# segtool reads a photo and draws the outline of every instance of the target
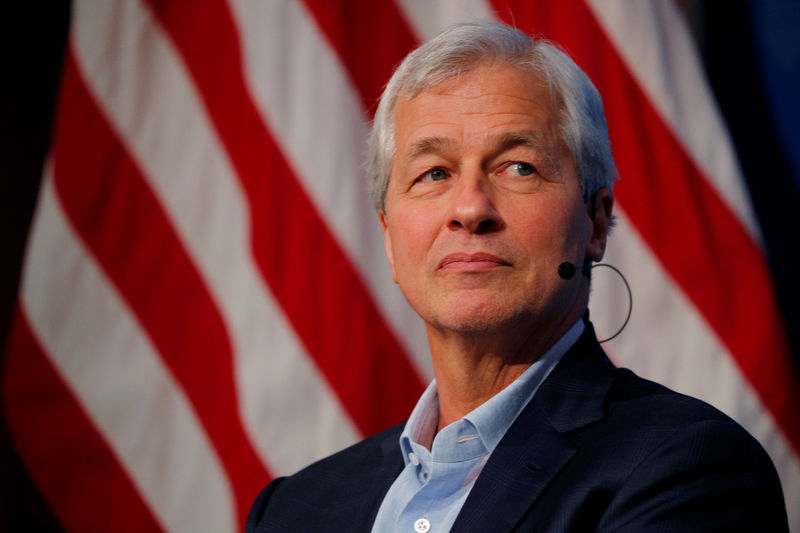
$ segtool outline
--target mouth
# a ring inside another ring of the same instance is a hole
[[[471,254],[465,253],[453,253],[446,256],[441,262],[438,269],[444,271],[467,272],[480,272],[492,270],[503,267],[512,266],[509,262],[491,254],[479,252]]]

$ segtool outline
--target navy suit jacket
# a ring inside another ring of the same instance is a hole
[[[638,377],[628,370],[616,368],[604,354],[590,326],[552,372],[499,443],[475,483],[451,530],[456,532],[665,531],[789,531],[781,488],[773,465],[761,446],[739,425],[709,405]],[[404,465],[398,442],[402,423],[318,462],[289,477],[274,480],[256,499],[247,521],[246,532],[369,532],[385,494]]]

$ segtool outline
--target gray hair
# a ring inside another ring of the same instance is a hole
[[[368,140],[367,170],[371,196],[376,207],[385,210],[385,199],[395,150],[394,107],[401,91],[409,98],[446,80],[469,72],[485,61],[497,61],[510,66],[535,72],[543,76],[553,94],[560,99],[562,111],[560,126],[561,136],[571,155],[578,174],[584,201],[588,201],[600,187],[613,187],[616,171],[611,153],[606,121],[600,95],[588,77],[569,56],[547,41],[531,38],[517,29],[498,23],[482,22],[456,25],[444,31],[409,54],[394,72],[380,99]]]

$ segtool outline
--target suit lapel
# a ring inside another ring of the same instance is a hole
[[[371,465],[365,465],[367,471],[371,477],[371,481],[355,494],[354,498],[365,498],[362,508],[367,512],[362,513],[366,518],[364,532],[371,529],[383,500],[391,485],[397,477],[404,466],[398,442],[405,423],[396,426],[395,430],[388,433],[379,446],[379,453],[375,463]]]
[[[526,427],[515,423],[495,450],[477,480],[451,530],[460,532],[509,531],[536,499],[544,488],[576,451],[574,445],[554,430],[539,407],[532,403],[526,411]]]
[[[578,450],[566,433],[595,421],[605,416],[604,400],[614,378],[614,368],[597,343],[591,324],[587,324],[586,331],[552,372],[497,446],[473,487],[452,529],[460,532],[509,531],[535,502],[543,490]]]

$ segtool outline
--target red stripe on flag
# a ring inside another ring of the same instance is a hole
[[[783,326],[764,255],[735,215],[725,204],[658,114],[585,4],[578,0],[558,2],[518,0],[510,3],[515,22],[521,29],[552,38],[564,46],[592,79],[604,98],[615,159],[622,179],[615,191],[616,197],[662,264],[699,310],[722,341],[788,437],[796,452],[800,450],[800,420],[795,411],[800,402],[800,397]],[[495,6],[502,15],[509,4],[498,0]]]
[[[239,415],[230,343],[225,326],[204,283],[171,225],[159,202],[121,142],[96,105],[78,71],[72,50],[66,59],[54,139],[54,168],[55,186],[68,217],[150,336],[153,343],[171,371],[183,387],[216,448],[233,486],[242,525],[254,497],[269,477],[246,435]]]
[[[349,72],[350,76],[359,92],[365,109],[373,114],[380,96],[394,69],[417,42],[415,35],[393,1],[355,0],[304,0],[319,26]]]
[[[233,163],[248,199],[252,229],[252,245],[258,267],[299,337],[363,434],[371,434],[405,418],[421,393],[423,386],[408,357],[381,316],[363,282],[314,207],[262,121],[246,84],[238,33],[226,3],[219,0],[200,2],[151,0],[150,4],[182,55]]]
[[[16,447],[42,493],[65,528],[71,531],[100,532],[114,531],[148,532],[162,529],[112,451],[65,384],[36,339],[22,308],[18,307],[10,335],[3,376],[4,404],[6,415]]]

